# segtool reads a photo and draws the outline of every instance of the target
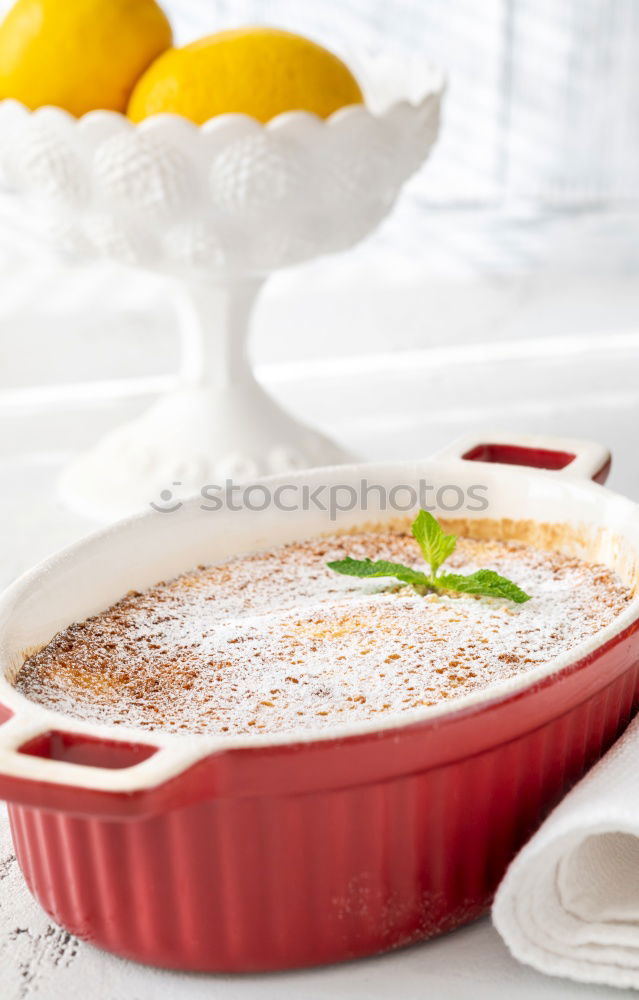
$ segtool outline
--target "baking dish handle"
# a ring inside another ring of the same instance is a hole
[[[83,732],[80,726],[54,729],[31,717],[5,711],[0,714],[0,799],[15,804],[114,819],[150,815],[178,805],[190,782],[177,779],[192,767],[202,755],[185,746],[117,740]]]
[[[485,431],[463,436],[435,453],[434,458],[447,460],[456,459],[494,465],[518,466],[544,470],[580,479],[589,479],[602,484],[606,481],[611,467],[611,455],[608,449],[598,443],[582,439],[497,431]]]

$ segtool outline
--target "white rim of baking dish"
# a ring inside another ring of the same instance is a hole
[[[502,701],[579,662],[623,632],[639,618],[639,595],[634,596],[628,607],[612,623],[566,653],[530,671],[443,704],[388,714],[385,718],[331,726],[324,729],[250,736],[180,735],[80,720],[31,702],[13,687],[8,677],[36,644],[23,643],[17,663],[10,632],[25,596],[36,597],[46,582],[59,578],[107,545],[110,549],[146,531],[149,540],[159,534],[163,515],[148,511],[126,519],[90,535],[50,557],[15,581],[0,598],[0,703],[14,713],[0,728],[0,774],[14,778],[109,792],[130,792],[156,787],[205,758],[228,751],[337,741],[411,727]],[[639,505],[590,481],[611,459],[605,447],[576,439],[488,431],[469,435],[423,461],[355,464],[263,478],[255,482],[275,487],[284,483],[329,483],[350,477],[385,475],[406,482],[426,471],[469,476],[471,467],[502,490],[499,503],[507,507],[513,494],[521,493],[530,503],[549,502],[559,506],[557,518],[526,516],[526,512],[512,519],[604,529],[613,537],[622,540],[634,563],[639,566]],[[141,763],[117,770],[44,759],[18,752],[24,744],[53,730],[114,743],[147,745],[157,752]],[[464,460],[460,456],[486,441],[574,454],[576,459],[560,471]],[[185,527],[198,524],[200,498],[192,498],[179,511]],[[311,517],[300,520],[300,526],[309,521],[308,533],[292,532],[289,540],[327,533],[326,521],[322,531],[313,530]],[[388,519],[359,513],[352,516],[350,526]],[[568,514],[580,504],[590,515],[574,525]],[[92,614],[75,615],[71,599],[66,625]],[[187,560],[178,573],[189,570],[198,560]],[[478,520],[494,517],[494,510],[477,516]],[[537,489],[541,497],[529,497]],[[251,546],[236,551],[254,551]],[[340,531],[337,523],[329,530]]]

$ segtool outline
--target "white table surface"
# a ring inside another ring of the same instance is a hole
[[[636,460],[636,429],[639,424],[639,292],[634,269],[529,273],[520,268],[500,277],[480,275],[473,267],[437,274],[426,251],[421,266],[385,253],[383,242],[370,247],[367,256],[322,264],[278,280],[260,307],[254,344],[261,379],[284,402],[368,457],[425,455],[470,426],[487,425],[596,437],[612,447],[615,457],[611,485],[639,500],[639,464]],[[0,585],[93,526],[60,506],[54,484],[64,461],[104,430],[143,407],[176,365],[175,333],[156,286],[132,286],[108,274],[93,275],[79,286],[77,276],[43,267],[27,272],[18,262],[0,287]],[[168,975],[126,963],[71,940],[48,921],[22,885],[0,817],[0,998],[10,1000],[53,1000],[91,996],[97,1000],[216,997],[222,1000],[312,1000],[326,997],[461,1000],[493,1000],[499,992],[513,1000],[619,997],[619,991],[574,985],[539,975],[513,962],[487,919],[444,938],[392,955],[342,966],[284,975],[233,977]],[[136,379],[83,388],[84,379]],[[462,225],[453,231],[465,247]],[[33,393],[31,383],[47,384]]]

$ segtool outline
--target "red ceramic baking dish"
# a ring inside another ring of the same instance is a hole
[[[350,959],[407,945],[470,921],[485,911],[510,859],[557,801],[621,733],[639,704],[639,604],[636,598],[612,625],[561,659],[496,686],[411,717],[291,738],[175,736],[83,723],[27,702],[10,684],[25,655],[49,641],[58,630],[105,607],[131,588],[140,589],[194,566],[258,548],[398,516],[381,508],[380,491],[373,491],[367,506],[339,512],[335,522],[318,510],[205,510],[197,499],[170,514],[151,511],[91,537],[47,561],[14,584],[0,603],[0,796],[7,799],[16,853],[28,886],[50,916],[77,936],[124,956],[165,967],[226,971],[271,970]],[[305,493],[337,486],[360,490],[362,479],[385,487],[427,484],[441,516],[451,517],[453,497],[485,496],[486,510],[461,510],[468,531],[519,535],[608,564],[634,589],[639,563],[639,517],[636,505],[591,481],[605,478],[610,458],[602,447],[577,441],[490,435],[475,436],[426,461],[323,469],[267,481],[272,492],[285,482]]]

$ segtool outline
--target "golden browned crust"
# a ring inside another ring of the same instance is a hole
[[[607,625],[626,607],[633,594],[606,565],[583,562],[582,552],[613,551],[610,537],[587,541],[566,527],[525,521],[449,520],[443,526],[461,536],[449,565],[457,573],[492,567],[520,584],[534,599],[526,604],[435,594],[424,597],[386,580],[361,581],[331,573],[326,562],[347,555],[390,559],[419,566],[421,557],[410,532],[410,519],[404,518],[354,531],[304,541],[192,571],[141,593],[131,592],[111,608],[58,634],[45,648],[26,659],[15,681],[19,690],[32,700],[83,718],[155,729],[201,733],[284,732],[376,717],[377,713],[408,712],[490,686],[547,662]]]

